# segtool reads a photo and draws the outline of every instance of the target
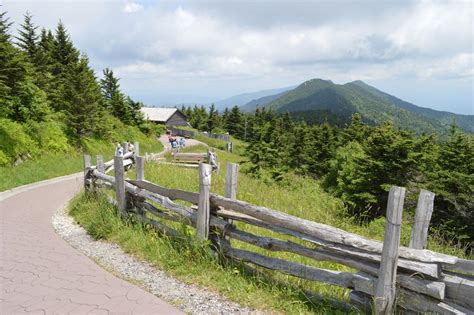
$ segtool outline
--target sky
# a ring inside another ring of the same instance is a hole
[[[347,1],[336,0],[330,1],[205,1],[162,1],[142,0],[90,1],[65,0],[47,1],[0,0],[0,4],[14,23],[11,32],[15,33],[27,10],[33,15],[33,22],[40,27],[54,29],[60,19],[65,24],[76,46],[89,57],[91,65],[99,78],[104,68],[111,68],[120,77],[122,90],[133,98],[148,105],[160,105],[180,103],[207,103],[243,93],[296,85],[313,78],[327,79],[339,83],[361,80],[391,94],[420,106],[464,114],[474,114],[474,1]]]

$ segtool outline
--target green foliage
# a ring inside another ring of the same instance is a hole
[[[19,36],[17,37],[18,43],[17,45],[24,51],[26,52],[31,59],[34,59],[36,56],[38,48],[38,41],[39,37],[36,32],[37,28],[39,28],[32,23],[32,15],[27,12],[24,16],[24,22],[21,26],[21,28],[19,31]]]
[[[436,200],[433,215],[433,223],[443,226],[445,231],[454,231],[456,238],[474,243],[474,141],[473,137],[462,133],[453,125],[450,136],[446,142],[441,145],[440,151],[437,160],[437,168],[431,171],[427,176],[426,187],[436,193]],[[446,232],[448,236],[452,237],[452,233]]]
[[[7,119],[0,119],[0,149],[3,153],[3,155],[7,157],[10,163],[23,160],[34,157],[39,153],[39,149],[35,141],[29,136],[24,127],[20,124]]]
[[[65,127],[62,123],[52,120],[41,122],[32,122],[29,126],[29,133],[32,138],[36,141],[43,152],[69,152],[72,148],[69,143],[69,141],[64,131]]]
[[[10,160],[6,154],[1,150],[0,151],[0,167],[3,167],[9,165],[10,161]]]
[[[369,192],[364,185],[372,175],[362,165],[368,158],[361,144],[356,141],[352,141],[341,147],[336,150],[334,158],[329,161],[329,171],[325,179],[325,185],[329,191],[340,198],[346,205],[353,215],[357,211],[360,217],[366,214],[368,205],[377,203],[377,199],[375,195]]]

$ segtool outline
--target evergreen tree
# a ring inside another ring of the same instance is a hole
[[[49,107],[44,94],[33,82],[31,75],[33,75],[32,66],[26,59],[24,55],[10,42],[10,37],[8,31],[11,24],[5,16],[6,12],[0,14],[0,116],[9,118],[19,122],[25,122],[31,119],[35,119],[39,121],[43,120],[49,112]]]
[[[126,101],[125,97],[120,90],[119,79],[115,77],[113,71],[107,68],[103,72],[104,78],[100,80],[102,96],[103,96],[107,108],[115,117],[119,118],[122,122],[130,124],[134,122],[134,117],[139,117],[139,106],[133,103],[127,102]],[[132,112],[135,110],[137,112]]]
[[[144,106],[143,103],[134,101],[128,96],[127,95],[126,101],[127,105],[130,110],[132,118],[132,123],[138,126],[140,126],[144,121],[144,116],[142,112],[141,113],[141,108]]]
[[[435,193],[436,195],[432,220],[434,224],[444,226],[446,231],[453,231],[454,236],[459,239],[463,239],[471,242],[471,247],[474,243],[474,141],[473,137],[462,133],[453,125],[448,140],[441,147],[437,161],[438,165],[438,169],[433,171],[428,177],[427,188]]]
[[[51,52],[51,55],[53,63],[50,67],[52,78],[48,92],[49,99],[52,106],[56,111],[61,111],[66,110],[67,105],[66,90],[70,91],[75,88],[67,85],[72,85],[72,81],[68,80],[71,76],[72,69],[77,69],[79,62],[79,52],[74,46],[62,22],[59,22],[56,31]]]
[[[212,104],[209,110],[209,112],[207,120],[207,131],[211,133],[217,128],[219,127],[220,123],[220,119],[218,111],[215,109],[215,105],[213,104]]]
[[[71,135],[75,138],[80,139],[96,135],[99,129],[100,117],[103,116],[102,107],[102,97],[100,92],[100,88],[96,81],[93,71],[89,67],[87,57],[82,57],[77,64],[70,66],[65,78],[71,83],[65,86],[64,92],[68,125]]]
[[[36,58],[38,47],[38,41],[39,37],[36,31],[38,27],[32,23],[32,15],[27,12],[24,16],[24,22],[21,26],[18,37],[16,37],[18,41],[17,45],[24,51],[26,52],[29,57],[32,63]]]
[[[291,168],[295,170],[296,173],[301,174],[307,174],[311,163],[311,158],[308,154],[308,148],[310,145],[309,134],[309,130],[305,122],[300,122],[295,126],[294,131],[290,140],[289,152],[290,160],[290,164]]]
[[[356,141],[362,144],[366,140],[369,135],[370,131],[370,127],[363,123],[361,115],[358,112],[352,115],[350,124],[346,126],[344,130],[343,135],[345,142]]]
[[[326,174],[329,170],[329,162],[334,156],[336,148],[338,144],[338,140],[335,128],[331,127],[328,123],[325,123],[320,126],[312,126],[310,130],[309,139],[309,144],[306,151],[307,152],[308,166],[308,172],[317,176],[320,177]]]
[[[225,122],[224,128],[232,135],[238,138],[242,139],[244,136],[244,125],[243,118],[244,118],[238,106],[234,106],[228,114],[228,116]]]

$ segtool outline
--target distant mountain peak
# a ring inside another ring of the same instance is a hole
[[[264,106],[278,112],[305,113],[303,117],[311,114],[316,115],[331,113],[339,117],[337,121],[349,121],[352,114],[357,112],[361,114],[364,120],[378,125],[390,118],[398,127],[420,133],[430,133],[447,134],[449,125],[455,120],[459,127],[467,132],[474,133],[474,115],[458,115],[453,113],[437,111],[427,108],[420,107],[397,98],[374,87],[360,80],[357,80],[343,84],[336,84],[329,80],[316,78],[304,82],[295,88],[284,93],[266,96],[252,101],[244,106],[243,110],[252,110],[259,106]]]

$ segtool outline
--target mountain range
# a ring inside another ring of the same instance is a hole
[[[275,95],[291,90],[295,88],[295,86],[290,87],[280,88],[277,89],[263,90],[256,92],[245,93],[237,95],[215,102],[214,104],[219,111],[223,110],[227,107],[229,108],[235,106],[239,106],[241,107],[253,100],[268,96]]]
[[[393,121],[397,127],[413,131],[418,134],[425,133],[436,133],[444,136],[448,133],[450,124],[454,122],[465,132],[474,133],[474,115],[463,115],[421,107],[402,100],[394,96],[379,90],[361,81],[355,81],[344,84],[336,84],[329,80],[313,79],[301,84],[295,88],[281,91],[254,99],[241,106],[242,111],[253,111],[258,107],[264,107],[280,113],[288,113],[296,119],[304,119],[310,123],[327,121],[342,125],[348,122],[353,113],[360,113],[364,121],[370,124],[379,124],[389,119]]]

